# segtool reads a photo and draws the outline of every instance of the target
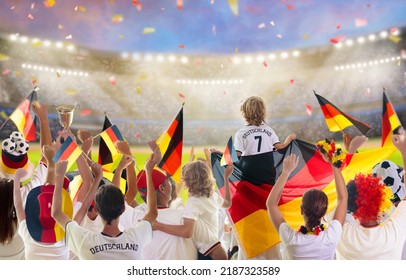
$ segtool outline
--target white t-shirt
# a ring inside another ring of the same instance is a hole
[[[236,150],[242,153],[241,156],[261,154],[275,150],[274,149],[274,144],[280,143],[278,136],[276,135],[274,131],[270,126],[266,125],[254,126],[256,125],[248,125],[238,130],[235,136],[234,142],[234,146]]]
[[[219,219],[218,212],[222,205],[224,200],[218,193],[214,191],[210,197],[199,197],[193,196],[189,197],[184,210],[184,218],[192,219],[196,221],[194,234],[193,238],[195,242],[195,245],[198,249],[200,253],[205,254],[214,245],[219,242],[218,234],[219,235],[218,229]]]
[[[26,222],[26,220],[22,220],[19,225],[18,232],[22,238],[24,242],[25,246],[25,260],[69,260],[69,252],[68,248],[64,244],[63,240],[55,243],[41,243],[34,240],[29,233]]]
[[[367,228],[362,226],[358,223],[345,223],[343,229],[343,233],[340,241],[337,246],[337,251],[336,253],[337,259],[351,259],[364,260],[371,259],[378,260],[401,259],[402,253],[406,238],[406,201],[401,201],[398,205],[394,213],[386,220],[378,226]]]
[[[141,259],[141,252],[146,245],[152,241],[152,226],[148,221],[142,220],[134,227],[126,229],[118,237],[111,237],[98,233],[90,231],[80,226],[74,221],[68,223],[66,227],[66,240],[68,248],[77,256],[82,260],[132,260]]]
[[[180,237],[160,231],[154,231],[152,241],[142,251],[142,258],[146,260],[197,260],[197,250],[192,239]],[[183,211],[169,208],[165,208],[163,209],[158,209],[158,214],[157,221],[161,223],[173,225],[183,225]]]
[[[0,244],[0,260],[23,260],[25,255],[24,248],[24,243],[21,237],[18,233],[18,230],[16,229],[14,236],[10,243],[4,244]]]
[[[300,260],[330,260],[334,259],[335,249],[342,233],[342,226],[337,220],[333,220],[324,231],[321,231],[319,235],[311,234],[303,234],[294,230],[286,223],[281,223],[279,230],[279,235],[286,249],[286,255],[289,259]]]

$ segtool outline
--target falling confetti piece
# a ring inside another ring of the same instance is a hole
[[[283,92],[281,91],[283,90],[279,89],[275,91],[275,94],[279,94]]]
[[[14,73],[13,73],[15,77],[19,77],[23,74],[19,71],[14,71]]]
[[[336,29],[340,29],[342,26],[343,25],[339,24],[336,26]]]
[[[140,136],[138,132],[135,134],[136,139],[139,139]]]
[[[59,72],[57,70],[56,75],[59,79],[60,77],[61,76]]]
[[[400,54],[403,59],[406,59],[406,50],[402,49]]]
[[[1,53],[0,54],[0,61],[5,61],[9,60],[9,56],[5,54]]]
[[[14,10],[15,8],[14,4],[13,6],[10,7],[11,10]]]
[[[117,14],[113,15],[111,19],[112,23],[118,23],[122,22],[124,18],[123,14]]]
[[[212,27],[212,33],[215,37],[216,35],[216,27],[214,24]]]
[[[67,95],[71,96],[76,95],[77,95],[78,92],[76,92],[78,91],[72,88],[67,88],[69,89],[65,89],[67,90],[65,91]]]
[[[342,36],[337,36],[331,39],[330,40],[331,43],[336,44],[340,42],[341,40],[345,39],[345,36],[341,35]]]
[[[265,23],[262,23],[257,26],[259,27],[257,28],[262,29],[266,27]]]
[[[201,59],[196,59],[195,62],[196,67],[199,69],[201,67],[202,61]]]
[[[32,78],[31,81],[33,85],[36,85],[38,81],[37,80],[36,78]]]
[[[399,33],[400,33],[398,28],[394,27],[390,29],[390,34],[397,36],[395,35],[399,35]]]
[[[82,109],[80,113],[80,116],[87,116],[91,114],[92,112],[92,110],[87,108],[83,109]]]
[[[369,22],[365,19],[361,19],[357,18],[356,20],[355,18],[355,26],[358,27],[366,26],[368,23]]]
[[[143,34],[150,34],[155,32],[155,28],[149,27],[145,27],[143,31]]]
[[[64,28],[62,24],[58,24],[58,29],[61,30]]]
[[[227,0],[229,6],[232,12],[235,16],[238,16],[239,15],[238,6],[238,0]]]
[[[5,69],[2,73],[2,75],[7,75],[11,72],[10,71],[9,69]]]
[[[50,8],[54,6],[56,3],[56,1],[54,0],[46,0],[44,1],[43,2],[43,3],[46,8]]]
[[[275,26],[275,22],[273,21],[268,22],[273,26]]]
[[[82,12],[86,12],[86,7],[82,6],[75,6],[74,10],[77,11]]]
[[[28,16],[27,17],[32,20],[34,19],[33,15],[32,14],[28,14]]]
[[[176,0],[177,9],[180,10],[182,10],[183,9],[184,1],[182,0]]]
[[[35,6],[35,5],[34,1],[31,5],[31,10],[34,10]]]
[[[303,37],[304,40],[307,40],[309,36],[308,34],[304,34]]]
[[[8,118],[7,114],[3,111],[0,112],[0,117],[3,119],[7,119]]]
[[[184,44],[182,44],[178,46],[180,47],[178,48],[184,49],[185,48]]]
[[[137,86],[136,89],[136,93],[138,94],[142,94],[142,88],[139,86]]]
[[[122,39],[126,37],[124,35],[120,35],[119,34],[118,38]]]
[[[286,8],[289,10],[294,10],[295,8],[295,6],[291,4],[286,4]]]
[[[368,3],[366,6],[369,8],[371,8],[371,4]]]
[[[305,105],[307,115],[310,116],[312,115],[313,107],[310,105]]]
[[[224,68],[224,65],[222,64],[219,65],[221,66],[219,67]]]
[[[238,52],[238,48],[235,48],[235,54],[239,53]]]
[[[264,68],[265,67],[269,66],[267,65],[269,64],[265,61],[263,61]]]
[[[187,98],[181,93],[178,93],[179,97],[185,99],[183,98]]]
[[[277,34],[276,37],[278,37],[280,40],[282,37],[282,35],[281,34]]]
[[[65,39],[70,40],[68,39],[72,39],[72,35],[70,34],[66,36]]]
[[[290,84],[293,84],[294,83],[294,79],[291,79],[290,82]]]
[[[111,76],[109,77],[109,81],[114,87],[116,85],[116,81],[115,76]]]
[[[395,43],[399,43],[401,40],[401,38],[397,36],[391,35],[390,36],[389,34],[388,39]]]

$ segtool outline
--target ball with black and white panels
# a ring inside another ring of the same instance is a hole
[[[18,140],[16,143],[16,152],[21,155],[25,154],[27,153],[29,149],[29,145],[27,141],[23,140]]]
[[[381,178],[381,182],[392,189],[393,194],[396,194],[403,189],[404,189],[404,185],[403,168],[402,168],[393,162],[388,160],[384,160],[374,166],[372,170],[373,175]]]
[[[20,132],[16,131],[15,131],[11,133],[9,138],[10,138],[17,142],[19,140],[25,140],[23,136]]]
[[[8,138],[2,141],[2,150],[6,151],[7,153],[11,153],[15,151],[16,147],[16,143],[13,139],[9,138]]]

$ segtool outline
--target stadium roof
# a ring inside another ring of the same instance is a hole
[[[71,1],[52,0],[38,1],[26,1],[4,0],[0,2],[0,31],[21,34],[27,36],[71,43],[94,49],[122,52],[155,52],[185,54],[225,54],[273,51],[330,44],[349,37],[364,36],[366,34],[406,26],[406,1],[392,0],[329,0],[247,0],[243,1],[233,0],[181,0]]]

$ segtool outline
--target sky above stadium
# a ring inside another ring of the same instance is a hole
[[[406,26],[406,1],[402,0],[230,0],[110,0],[103,1],[68,0],[45,0],[35,1],[1,0],[0,5],[0,31],[51,40],[73,43],[77,45],[96,49],[121,52],[154,52],[194,54],[225,54],[257,52],[270,52],[283,49],[295,49],[330,44],[335,40],[366,35],[370,33]]]

